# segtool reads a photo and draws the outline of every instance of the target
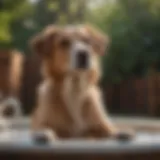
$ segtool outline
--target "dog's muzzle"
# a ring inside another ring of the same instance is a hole
[[[72,68],[77,69],[88,69],[90,66],[90,55],[88,50],[85,46],[81,45],[77,45],[74,49],[72,53]]]
[[[75,59],[76,63],[75,61],[76,65],[76,68],[79,69],[88,69],[89,67],[89,56],[88,52],[84,50],[82,50],[78,51],[78,53],[76,55]]]

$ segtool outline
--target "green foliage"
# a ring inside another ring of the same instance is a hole
[[[31,10],[31,6],[29,2],[26,0],[13,0],[15,1],[7,0],[2,0],[0,10],[0,43],[0,47],[3,48],[13,48],[14,36],[12,34],[12,24],[21,19],[22,19],[22,17],[29,15]]]
[[[26,53],[31,53],[28,49],[28,42],[33,35],[38,32],[42,30],[46,25],[53,24],[61,24],[81,22],[83,20],[85,8],[85,4],[86,0],[38,0],[34,2],[34,3],[28,0],[2,0],[2,2],[0,8],[0,24],[1,22],[0,29],[0,48],[6,47],[9,48],[16,48]]]
[[[0,18],[0,25],[1,23],[0,28],[0,41],[2,41],[6,42],[6,43],[11,41],[11,37],[9,31],[9,27],[8,23],[9,23],[11,18],[10,15],[11,14],[7,14],[9,13],[4,11],[2,13],[1,11]]]
[[[122,80],[130,76],[135,75],[142,75],[147,73],[148,68],[151,64],[155,63],[159,63],[160,57],[160,29],[159,31],[160,25],[160,2],[157,0],[120,0],[113,2],[112,0],[109,4],[106,0],[98,8],[91,9],[90,16],[93,18],[90,18],[91,22],[98,26],[107,33],[111,37],[112,41],[109,54],[103,58],[103,65],[105,73],[104,80],[114,83],[118,83]]]
[[[159,69],[160,63],[160,16],[160,0],[87,0],[36,0],[34,3],[28,0],[1,0],[0,7],[0,48],[16,48],[21,50],[26,53],[31,53],[28,49],[28,41],[34,34],[42,30],[46,25],[53,24],[59,24],[63,25],[67,23],[83,23],[85,20],[90,22],[101,29],[111,37],[111,41],[110,52],[105,55],[102,59],[104,72],[104,81],[112,83],[117,83],[130,76],[138,75],[142,76],[148,71],[148,67],[153,64]]]

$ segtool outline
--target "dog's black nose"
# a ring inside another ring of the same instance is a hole
[[[77,52],[76,57],[76,64],[77,68],[82,69],[87,69],[89,66],[89,56],[88,51],[82,50],[81,50]]]

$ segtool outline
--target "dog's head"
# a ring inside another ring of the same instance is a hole
[[[43,63],[48,67],[50,73],[54,73],[63,74],[69,73],[73,71],[87,71],[95,68],[96,65],[98,61],[100,55],[102,55],[105,53],[106,45],[108,45],[108,40],[106,36],[95,29],[87,25],[85,26],[68,26],[64,27],[54,26],[50,26],[44,29],[40,34],[33,38],[31,42],[32,48],[35,53],[39,54],[42,59]]]

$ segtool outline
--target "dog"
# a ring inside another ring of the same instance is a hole
[[[33,53],[38,54],[41,59],[42,65],[42,71],[43,81],[40,85],[37,91],[37,104],[32,116],[32,129],[36,131],[48,129],[51,130],[55,137],[55,139],[78,138],[92,137],[96,138],[117,137],[120,133],[118,129],[112,124],[108,115],[106,112],[102,101],[100,88],[98,87],[98,83],[101,77],[100,60],[100,56],[104,54],[110,42],[107,36],[96,29],[88,25],[66,26],[65,27],[59,26],[51,25],[46,27],[43,31],[33,37],[30,43]],[[126,133],[126,138],[131,134]]]

